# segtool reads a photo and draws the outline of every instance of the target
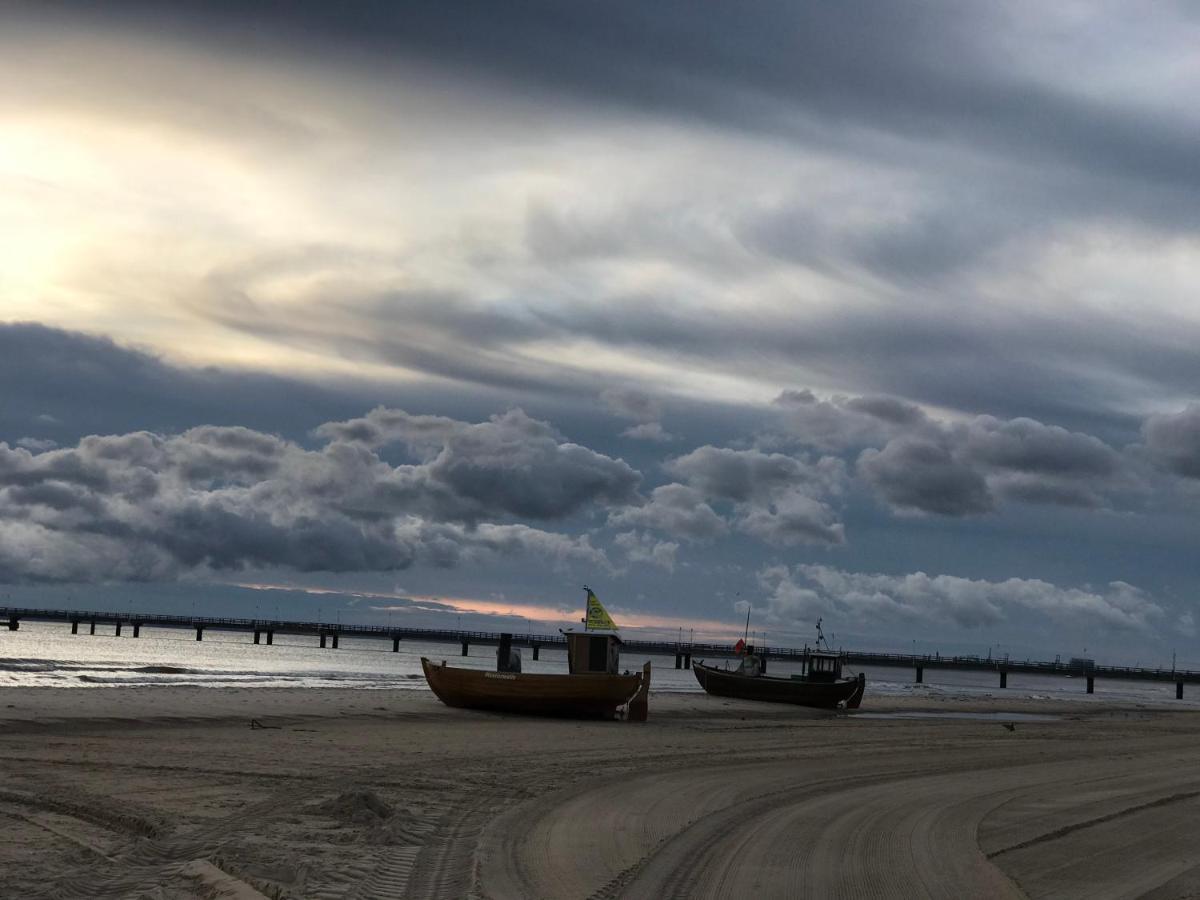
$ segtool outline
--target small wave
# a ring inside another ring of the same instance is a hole
[[[12,658],[0,662],[0,671],[29,672],[47,672],[56,670],[60,667],[56,662],[49,660]]]
[[[215,674],[199,677],[181,677],[177,675],[159,675],[143,673],[123,676],[93,675],[76,675],[76,680],[85,684],[121,686],[165,686],[176,685],[204,687],[205,686],[243,686],[288,683],[288,679],[280,679],[274,676],[264,675],[252,677],[230,678]]]
[[[33,658],[9,658],[0,661],[0,671],[31,672],[74,671],[80,670],[99,671],[141,671],[124,662],[103,660],[72,660]],[[163,671],[188,671],[172,667],[163,667]],[[153,671],[158,667],[147,667],[147,670]]]

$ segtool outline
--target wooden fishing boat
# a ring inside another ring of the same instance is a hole
[[[627,718],[633,721],[646,721],[651,668],[648,661],[641,672],[619,674],[619,647],[621,639],[612,620],[587,586],[585,629],[564,631],[568,655],[568,674],[522,673],[519,652],[512,649],[511,635],[501,634],[497,671],[452,667],[423,658],[421,662],[428,684],[438,698],[448,706],[527,714],[584,718],[614,718],[619,707],[627,704]]]
[[[745,636],[733,647],[742,657],[736,670],[723,669],[700,662],[694,663],[692,667],[699,684],[707,693],[733,698],[790,704],[829,709],[854,709],[859,707],[865,691],[866,677],[861,673],[854,677],[843,677],[843,660],[841,654],[833,651],[825,640],[820,619],[818,619],[816,648],[810,651],[806,648],[802,658],[801,672],[787,677],[766,676],[766,657],[756,655],[753,647],[746,644]],[[747,607],[746,635],[749,631],[750,611]]]
[[[421,661],[428,684],[438,698],[448,706],[539,715],[585,718],[614,718],[619,707],[630,702],[646,682],[648,688],[650,673],[648,662],[643,672],[625,674],[589,673],[565,674],[544,674],[489,671],[448,666],[444,661],[439,665],[423,657]]]
[[[707,693],[727,697],[831,709],[841,708],[854,709],[860,705],[865,688],[865,675],[849,678],[836,677],[830,680],[814,680],[808,675],[797,675],[790,677],[769,676],[764,674],[746,674],[738,670],[727,670],[695,661],[692,668],[699,683]]]

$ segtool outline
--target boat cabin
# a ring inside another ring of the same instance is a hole
[[[570,674],[619,674],[619,647],[622,638],[614,631],[600,631],[596,630],[576,631],[564,631],[567,643],[568,665]]]
[[[512,647],[512,633],[502,633],[497,651],[497,672],[522,672],[520,649]]]
[[[818,682],[834,682],[842,677],[842,660],[840,654],[817,652],[809,652],[806,657],[805,664],[808,680]]]

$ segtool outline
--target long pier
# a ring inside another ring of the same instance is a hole
[[[272,645],[277,634],[317,637],[320,648],[338,649],[341,636],[390,640],[395,653],[403,640],[459,644],[465,657],[471,645],[500,645],[502,633],[469,630],[433,629],[275,619],[196,616],[124,611],[64,610],[12,607],[0,607],[0,630],[18,631],[21,621],[70,623],[72,635],[84,627],[95,636],[97,624],[112,626],[117,637],[127,628],[131,637],[140,638],[142,626],[191,630],[199,642],[208,631],[253,633],[255,644]],[[1154,681],[1176,684],[1176,697],[1182,700],[1184,683],[1200,683],[1200,671],[1023,660],[1014,660],[1007,657],[945,656],[938,654],[909,654],[840,650],[843,659],[851,664],[913,669],[915,683],[923,683],[926,669],[995,672],[1001,688],[1006,688],[1009,673],[1085,678],[1086,693],[1093,694],[1095,679]],[[626,651],[657,655],[675,655],[675,668],[690,668],[691,658],[725,658],[737,656],[731,645],[633,639],[622,642]],[[511,633],[511,645],[530,647],[535,661],[542,647],[566,647],[562,634]],[[813,648],[759,647],[755,651],[765,659],[802,660]]]

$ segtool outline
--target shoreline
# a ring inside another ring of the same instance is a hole
[[[250,686],[241,687],[174,685],[59,687],[0,687],[0,730],[109,723],[190,724],[237,722],[251,718],[324,719],[406,717],[439,718],[460,715],[496,717],[492,714],[447,708],[426,689]],[[800,707],[721,698],[698,692],[650,691],[650,716],[677,719],[717,717],[759,718],[780,721],[820,718],[854,719],[896,713],[914,716],[928,712],[930,718],[951,721],[974,713],[991,717],[1003,714],[1082,718],[1120,714],[1170,715],[1200,712],[1190,708],[1172,708],[1168,702],[1148,703],[1101,698],[1082,700],[936,694],[919,696],[869,695],[860,710],[834,713]],[[541,721],[532,715],[517,720]]]

